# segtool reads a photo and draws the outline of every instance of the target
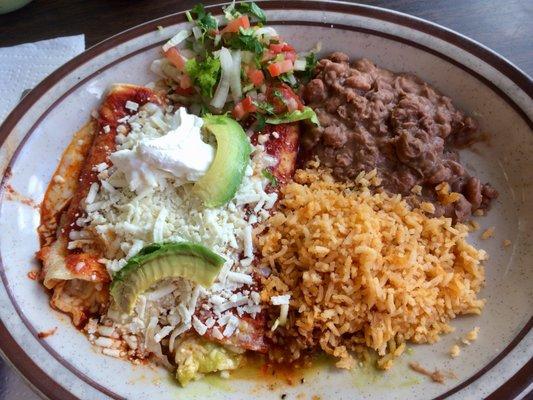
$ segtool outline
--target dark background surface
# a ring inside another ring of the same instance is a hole
[[[198,1],[186,0],[36,0],[25,7],[6,15],[0,16],[0,47],[8,46],[55,37],[85,33],[87,48],[119,32],[152,19],[173,13],[180,9],[192,7]],[[472,38],[480,42],[506,57],[531,76],[533,72],[533,0],[376,0],[359,2],[383,7],[410,14],[438,23]],[[204,0],[204,4],[212,2]]]
[[[26,7],[6,15],[0,15],[0,47],[9,46],[67,35],[85,34],[86,46],[89,47],[115,34],[144,22],[170,14],[179,10],[192,7],[198,1],[184,0],[35,0]],[[410,14],[429,20],[461,33],[487,46],[507,58],[529,75],[533,76],[533,0],[378,0],[374,1],[360,1],[360,3],[383,7]],[[38,399],[20,377],[13,374],[7,365],[0,358],[0,400],[27,400]],[[214,2],[204,0],[204,4]]]

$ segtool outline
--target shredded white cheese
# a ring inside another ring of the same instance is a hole
[[[269,217],[269,210],[277,199],[277,195],[264,191],[269,183],[262,172],[266,166],[273,165],[278,161],[264,154],[264,146],[259,145],[254,148],[252,159],[234,199],[219,208],[206,208],[192,193],[193,183],[184,183],[171,174],[162,174],[156,184],[139,193],[130,190],[126,177],[115,167],[103,163],[96,166],[99,182],[92,185],[85,200],[87,217],[80,221],[82,229],[70,240],[87,240],[97,236],[98,241],[105,245],[106,251],[103,260],[111,275],[119,270],[145,246],[153,242],[176,241],[190,241],[200,243],[226,259],[218,279],[211,287],[205,289],[186,280],[171,280],[160,283],[138,298],[133,316],[125,322],[111,310],[107,315],[130,337],[127,341],[135,346],[157,354],[161,353],[160,342],[167,339],[170,351],[174,350],[176,338],[193,328],[200,336],[209,333],[220,341],[238,332],[241,316],[250,315],[253,319],[261,310],[259,293],[246,286],[255,284],[251,269],[254,258],[253,225]],[[180,116],[170,108],[165,109],[152,103],[138,108],[138,113],[128,118],[129,129],[117,135],[117,151],[134,149],[141,140],[160,138],[178,126]],[[209,311],[209,318],[203,322],[197,316],[197,309]],[[282,297],[279,304],[288,304],[289,298]],[[140,334],[138,343],[130,338]]]
[[[251,275],[244,274],[244,273],[237,272],[233,272],[229,271],[227,275],[227,279],[233,282],[247,284],[251,284],[253,283],[253,279]]]
[[[95,199],[98,192],[99,187],[98,183],[94,182],[93,182],[90,187],[89,191],[86,197],[85,202],[88,205],[93,203]]]
[[[131,111],[135,112],[138,110],[139,106],[139,104],[135,102],[128,100],[127,100],[125,104],[125,108]]]

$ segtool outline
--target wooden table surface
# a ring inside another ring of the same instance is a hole
[[[6,15],[0,15],[0,47],[8,46],[61,36],[85,34],[87,48],[117,33],[149,20],[173,13],[182,8],[191,8],[197,1],[185,0],[35,0],[26,7]],[[359,2],[387,8],[421,17],[448,27],[476,40],[506,57],[529,75],[533,77],[533,0],[377,0]],[[0,400],[38,399],[24,382],[10,370],[8,366],[0,359]]]
[[[49,38],[85,33],[87,48],[114,34],[149,20],[172,13],[181,8],[189,8],[198,1],[186,0],[36,0],[19,10],[0,17],[0,47]],[[478,41],[506,57],[531,76],[533,76],[533,0],[377,0],[359,2],[392,9],[417,16],[437,23],[457,31]]]

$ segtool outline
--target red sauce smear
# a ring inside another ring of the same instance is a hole
[[[8,168],[7,166],[5,170],[4,177],[5,181],[9,180],[11,178],[12,174],[12,170],[10,166],[8,166]]]
[[[16,191],[10,184],[6,184],[5,186],[6,194],[6,199],[10,201],[14,201],[19,202],[35,209],[39,209],[39,205],[33,200],[32,199],[25,196]]]
[[[56,332],[58,328],[56,327],[53,328],[49,330],[40,332],[37,334],[38,338],[43,339],[48,337],[56,333]]]
[[[32,280],[38,280],[39,276],[39,272],[37,271],[32,270],[27,273],[27,277]]]
[[[92,282],[109,282],[110,278],[105,268],[102,268],[102,264],[98,261],[99,257],[91,254],[76,252],[67,255],[65,260],[66,268],[79,276],[89,277]]]

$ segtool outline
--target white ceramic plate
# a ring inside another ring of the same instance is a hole
[[[123,361],[103,356],[92,350],[86,338],[74,329],[67,318],[48,307],[48,297],[41,285],[26,276],[29,271],[38,267],[33,256],[39,244],[36,232],[39,216],[34,204],[39,203],[61,153],[74,133],[84,124],[109,84],[119,82],[143,84],[154,79],[148,68],[151,60],[157,56],[159,45],[179,29],[185,20],[183,12],[145,24],[114,37],[90,49],[54,73],[30,93],[0,127],[0,170],[4,175],[0,195],[0,346],[3,353],[42,395],[56,399],[211,399],[278,398],[285,393],[287,399],[302,398],[342,399],[513,398],[526,390],[532,379],[533,334],[531,330],[533,303],[532,257],[533,139],[533,85],[531,79],[505,60],[482,46],[446,29],[410,16],[367,6],[309,1],[274,1],[264,5],[271,23],[291,43],[299,49],[313,48],[320,40],[324,53],[338,49],[354,57],[368,57],[385,68],[415,73],[454,99],[456,105],[479,119],[482,128],[491,134],[490,143],[462,153],[466,166],[501,192],[488,216],[477,220],[483,227],[496,226],[495,238],[482,242],[476,233],[471,239],[489,252],[486,287],[481,295],[489,300],[482,316],[460,318],[453,322],[457,332],[445,336],[434,346],[412,346],[413,352],[398,362],[391,372],[375,374],[363,368],[347,373],[324,368],[309,372],[305,384],[272,386],[263,381],[239,380],[221,381],[211,380],[196,382],[186,389],[179,388],[160,368],[135,366]],[[436,368],[453,371],[457,377],[438,385],[408,369],[407,361],[418,361],[429,369]],[[481,327],[479,339],[464,350],[458,359],[452,360],[447,355],[449,347],[474,326]],[[58,327],[56,334],[40,340],[37,333]],[[512,240],[512,246],[503,249],[503,239]],[[165,27],[162,33],[155,28],[159,25]]]

